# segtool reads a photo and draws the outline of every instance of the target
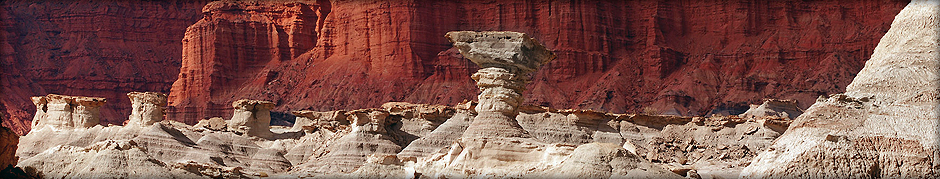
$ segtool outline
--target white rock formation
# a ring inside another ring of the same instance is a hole
[[[263,137],[267,137],[271,136],[270,125],[270,109],[274,108],[274,103],[267,101],[263,101],[243,99],[233,102],[234,112],[232,118],[228,123],[228,127],[229,129],[238,133],[246,134],[252,136]]]
[[[312,132],[319,129],[328,130],[335,130],[335,128],[344,124],[348,125],[349,122],[346,119],[345,111],[328,111],[324,112],[310,111],[293,111],[292,114],[296,116],[294,124],[291,130],[296,131],[302,130],[308,133]]]
[[[822,97],[793,122],[785,133],[768,149],[760,154],[742,173],[742,177],[771,178],[790,178],[794,177],[831,178],[940,178],[940,108],[940,38],[940,2],[933,0],[914,0],[895,17],[890,29],[883,37],[864,67],[846,89],[846,93],[833,95],[828,98]]]
[[[555,58],[554,54],[535,40],[522,33],[505,31],[501,32],[487,32],[457,31],[449,32],[445,35],[459,50],[462,55],[482,68],[471,76],[476,82],[482,92],[478,97],[480,103],[474,108],[478,114],[465,133],[466,136],[507,137],[522,137],[524,132],[514,119],[519,105],[525,100],[521,95],[529,78],[527,75]]]
[[[33,103],[37,106],[37,111],[32,122],[32,130],[48,126],[57,129],[86,128],[92,127],[100,123],[100,107],[106,103],[106,98],[71,96],[52,94],[44,96],[31,97]]]
[[[794,119],[803,113],[803,110],[798,107],[797,101],[792,100],[765,99],[761,105],[751,105],[749,109],[745,112],[739,115],[740,117],[745,118],[753,118],[772,117],[779,118]]]
[[[165,94],[153,92],[131,92],[126,95],[131,99],[132,110],[128,120],[127,125],[148,126],[161,121],[164,119],[164,114],[167,103],[167,95]]]

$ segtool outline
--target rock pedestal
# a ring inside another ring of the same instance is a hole
[[[513,32],[488,32],[457,31],[447,33],[445,37],[449,38],[459,50],[462,55],[481,67],[472,77],[482,92],[478,97],[480,103],[474,108],[479,114],[468,128],[464,136],[493,137],[522,137],[525,133],[515,120],[518,106],[524,101],[522,95],[529,78],[527,74],[535,71],[541,66],[554,59],[555,55],[535,40],[523,33]]]
[[[131,92],[127,94],[132,104],[132,111],[128,120],[128,125],[143,126],[148,126],[161,121],[164,119],[164,112],[167,105],[167,95],[165,94],[153,92]]]
[[[32,122],[32,129],[38,129],[48,125],[58,129],[87,128],[100,124],[100,107],[106,103],[106,98],[73,96],[69,96],[53,94],[43,96],[31,97],[33,103],[37,106],[37,111]]]
[[[232,119],[229,121],[228,126],[230,130],[251,136],[266,137],[271,136],[270,127],[270,110],[275,106],[273,102],[243,99],[233,102],[234,112]]]

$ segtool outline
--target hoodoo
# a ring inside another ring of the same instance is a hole
[[[33,120],[32,125],[33,130],[46,126],[50,126],[59,129],[82,128],[88,128],[99,124],[101,119],[100,112],[100,107],[106,103],[106,98],[71,96],[52,94],[44,96],[39,96],[31,98],[37,109],[36,113]]]
[[[458,31],[446,33],[446,37],[457,47],[462,55],[482,68],[472,75],[481,91],[478,97],[480,102],[475,108],[479,115],[474,119],[463,136],[510,137],[522,137],[524,132],[515,119],[519,105],[524,101],[522,94],[529,79],[528,74],[535,71],[540,67],[554,59],[555,55],[541,44],[523,33],[513,32],[487,32]]]
[[[161,121],[164,119],[164,112],[167,105],[167,95],[161,93],[151,92],[132,92],[127,94],[128,98],[130,98],[132,109],[131,114],[128,119],[128,125],[144,126],[148,126]]]

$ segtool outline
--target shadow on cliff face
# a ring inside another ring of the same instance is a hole
[[[293,114],[286,112],[270,111],[271,118],[270,125],[273,126],[293,126],[295,122],[296,117]]]

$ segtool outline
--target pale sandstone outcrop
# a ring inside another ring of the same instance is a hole
[[[292,114],[296,116],[294,124],[291,130],[298,131],[302,130],[309,133],[315,131],[313,130],[322,129],[331,130],[335,131],[335,128],[345,124],[346,126],[349,123],[346,119],[345,111],[329,111],[325,112],[309,111],[305,110],[303,111],[293,111]]]
[[[61,145],[50,148],[35,156],[20,162],[19,166],[26,166],[31,167],[27,171],[32,170],[41,171],[40,176],[47,178],[99,178],[103,177],[116,178],[192,178],[200,176],[180,169],[173,168],[158,160],[154,160],[148,155],[147,151],[132,140],[106,140],[82,147],[67,145]]]
[[[197,125],[192,126],[198,129],[207,129],[217,131],[222,131],[227,130],[227,121],[220,117],[212,117],[212,118],[201,120],[196,124]]]
[[[537,174],[548,178],[556,178],[560,177],[569,178],[670,178],[680,178],[669,171],[661,168],[638,156],[628,152],[627,150],[617,145],[609,143],[589,143],[577,147],[566,159],[556,166],[550,168],[541,173]]]
[[[774,117],[781,118],[794,119],[802,114],[803,110],[798,107],[797,101],[791,100],[765,99],[761,105],[751,105],[749,109],[745,112],[739,115],[740,117],[747,118]]]
[[[410,143],[400,152],[398,156],[407,160],[417,160],[417,158],[425,157],[434,153],[452,144],[458,140],[467,128],[475,115],[469,111],[465,110],[458,110],[452,117],[438,126],[426,135],[415,140]]]
[[[845,93],[821,97],[802,115],[798,117],[784,134],[777,139],[771,147],[756,157],[742,173],[741,177],[770,178],[784,178],[799,177],[822,178],[844,177],[849,178],[940,178],[940,113],[940,32],[940,2],[933,0],[914,0],[895,17],[890,29],[875,49],[870,59],[847,88]]]
[[[763,125],[760,121],[732,116],[713,116],[709,117],[694,117],[690,123],[666,125],[658,135],[648,139],[647,144],[637,148],[637,153],[652,162],[668,164],[667,168],[671,168],[676,173],[683,176],[696,175],[705,178],[736,178],[740,172],[756,156],[758,152],[768,148],[776,137],[780,136],[782,132],[778,132],[772,127]],[[769,118],[763,120],[771,121],[788,120],[776,118]]]
[[[391,120],[398,121],[402,125],[396,125],[391,127],[389,132],[394,134],[400,137],[399,144],[405,146],[411,142],[421,137],[429,135],[433,130],[441,125],[447,120],[456,114],[456,109],[450,106],[421,104],[414,104],[403,102],[390,102],[382,105],[382,109],[389,112],[389,116]]]
[[[33,103],[37,106],[37,111],[32,122],[32,130],[48,126],[58,129],[83,128],[88,128],[99,124],[101,119],[100,112],[100,107],[106,103],[106,98],[70,96],[51,94],[44,96],[31,97]]]
[[[267,137],[271,136],[270,125],[270,121],[271,119],[269,110],[274,107],[274,102],[266,101],[243,99],[231,103],[234,108],[234,113],[231,120],[228,123],[228,128],[233,131],[252,136],[263,137]]]
[[[132,110],[128,120],[128,125],[147,126],[151,125],[164,119],[164,114],[167,103],[167,95],[165,94],[153,92],[131,92],[126,94],[130,98]]]
[[[397,154],[402,149],[387,132],[388,119],[389,113],[385,111],[377,109],[361,109],[347,112],[351,128],[347,134],[339,139],[333,144],[326,147],[327,154],[323,157],[302,166],[306,172],[325,173],[330,173],[341,172],[346,173],[353,172],[365,163],[370,155]]]
[[[514,119],[517,112],[517,108],[524,100],[521,95],[525,89],[525,85],[528,81],[528,74],[535,71],[540,67],[554,59],[555,55],[541,44],[523,33],[504,31],[498,32],[449,31],[445,36],[450,40],[463,56],[480,66],[480,70],[473,74],[471,78],[477,81],[477,85],[482,91],[478,97],[480,103],[474,108],[478,114],[465,133],[465,136],[494,137],[522,137],[524,132]]]
[[[47,160],[54,155],[73,155],[63,150],[52,151],[53,155],[39,154],[49,149],[65,147],[86,148],[105,141],[131,141],[147,155],[148,160],[165,164],[168,175],[179,177],[197,176],[212,177],[267,176],[300,177],[407,177],[412,176],[477,177],[556,177],[561,176],[596,177],[638,177],[652,175],[659,177],[679,177],[670,173],[659,175],[668,166],[687,175],[695,175],[695,169],[705,177],[716,176],[711,168],[731,168],[740,163],[728,162],[711,165],[701,165],[691,157],[686,165],[661,157],[670,154],[691,156],[700,149],[704,149],[702,153],[732,153],[743,148],[733,147],[723,148],[710,142],[718,141],[736,145],[750,145],[749,141],[756,137],[772,140],[774,136],[756,136],[762,132],[750,133],[746,126],[755,126],[754,121],[733,125],[721,121],[695,120],[686,117],[612,114],[586,110],[560,110],[542,107],[522,106],[516,119],[531,138],[485,138],[477,137],[461,138],[474,116],[473,103],[469,102],[452,107],[399,103],[391,103],[380,109],[353,110],[344,113],[345,119],[330,130],[296,131],[273,131],[270,139],[242,135],[226,130],[208,130],[204,127],[194,127],[174,121],[161,121],[147,127],[99,126],[86,129],[53,130],[49,128],[39,129],[23,137],[17,151],[22,160]],[[31,162],[19,164],[21,168],[34,167],[38,173],[60,173],[66,170],[32,165],[53,165],[67,166],[66,161],[54,160],[44,163]],[[703,142],[685,142],[676,139],[690,134],[681,133],[690,128],[702,128]],[[100,159],[64,157],[72,162],[87,164]],[[126,162],[127,168],[150,167],[148,163]],[[591,164],[583,170],[562,172],[586,163]],[[415,116],[448,118],[442,124],[435,124],[439,119],[425,119]],[[635,157],[654,159],[655,162],[639,161]],[[135,149],[129,149],[127,153],[137,156]],[[703,132],[722,127],[714,133]],[[684,147],[695,145],[691,152]],[[612,166],[619,168],[609,170],[603,168]],[[219,117],[215,123],[224,121]],[[75,169],[79,173],[88,172]]]

